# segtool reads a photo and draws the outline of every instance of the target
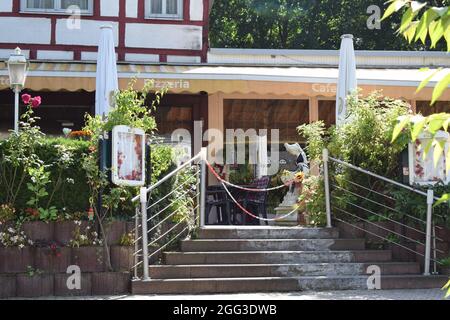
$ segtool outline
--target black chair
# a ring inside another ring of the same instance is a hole
[[[267,206],[268,192],[263,192],[241,191],[236,198],[242,204],[244,208],[258,216],[267,219]],[[265,176],[259,179],[255,179],[252,183],[248,188],[253,189],[266,189],[269,187],[271,179],[270,176]],[[251,225],[259,225],[259,221],[256,219],[249,216],[240,210],[239,212],[242,214],[242,219],[241,217],[242,224],[246,224],[248,218]],[[268,225],[268,221],[265,221],[265,224]],[[235,220],[237,219],[235,214]]]
[[[210,186],[207,190],[205,208],[205,224],[209,226],[209,216],[213,208],[216,208],[218,216],[218,224],[223,225],[227,225],[231,224],[231,201],[222,186]]]

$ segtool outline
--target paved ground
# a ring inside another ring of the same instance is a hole
[[[444,300],[444,292],[438,289],[429,289],[425,290],[394,290],[372,291],[341,291],[319,292],[304,292],[282,293],[243,294],[200,295],[167,295],[127,296],[91,297],[81,297],[75,299],[88,300]],[[57,298],[43,298],[46,299],[59,299]]]

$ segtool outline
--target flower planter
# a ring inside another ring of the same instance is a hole
[[[65,273],[58,273],[54,275],[54,284],[55,296],[88,296],[92,295],[91,277],[91,273],[81,273],[81,289],[69,289],[67,283],[68,279],[73,275]]]
[[[33,255],[33,249],[27,247],[27,248],[20,249],[17,247],[10,247],[6,248],[0,247],[0,273],[18,273],[25,272],[28,266],[33,266],[34,262]]]
[[[102,273],[92,273],[92,295],[109,295],[126,294],[130,292],[130,286],[131,274],[127,272],[106,272]]]
[[[115,271],[130,271],[134,264],[134,258],[133,254],[134,250],[134,247],[124,246],[112,246],[110,250],[111,256],[111,263],[114,270]]]
[[[351,223],[352,225],[345,223],[340,222],[336,222],[336,227],[337,227],[339,231],[340,237],[344,238],[357,239],[361,239],[365,238],[364,223],[362,222],[357,222]]]
[[[70,240],[74,239],[73,238],[73,234],[77,226],[74,221],[62,221],[64,222],[59,222],[55,223],[54,228],[54,240],[58,243],[65,245],[69,244]],[[85,233],[86,227],[90,224],[86,221],[82,221],[81,224],[80,228],[81,232]]]
[[[123,234],[127,233],[127,226],[125,221],[115,221],[111,223],[106,225],[106,230],[108,245],[112,246],[120,244],[120,240]]]
[[[53,275],[46,274],[38,275],[31,277],[26,274],[19,274],[16,279],[17,291],[17,297],[28,298],[47,296],[54,296],[54,279]]]
[[[90,246],[88,247],[72,248],[72,264],[80,267],[82,273],[89,272],[101,272],[105,270],[104,263],[105,259],[105,255],[103,246]]]
[[[14,275],[0,275],[0,299],[10,298],[16,296],[16,276]]]
[[[23,224],[23,229],[28,238],[34,241],[38,241],[49,242],[54,240],[54,223],[50,222],[48,223],[39,221],[35,221],[33,222],[27,222]]]
[[[66,272],[68,267],[71,265],[71,249],[66,247],[58,247],[55,252],[49,247],[44,248],[35,248],[34,257],[34,264],[35,268],[51,273]]]

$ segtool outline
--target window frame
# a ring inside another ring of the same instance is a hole
[[[184,12],[184,0],[177,0],[178,12],[177,14],[157,13],[151,13],[151,1],[153,0],[145,0],[145,18],[148,19],[172,20],[183,20]],[[162,12],[166,11],[167,4],[167,0],[162,0]]]
[[[27,0],[21,0],[20,5],[20,12],[23,13],[49,14],[69,15],[73,15],[73,13],[71,12],[66,12],[67,9],[61,9],[61,0],[54,0],[54,8],[52,9],[27,8]],[[80,14],[83,15],[93,15],[93,0],[88,0],[88,9],[86,10],[81,10],[80,8]]]

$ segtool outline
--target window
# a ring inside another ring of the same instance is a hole
[[[93,0],[22,0],[21,5],[21,10],[24,12],[35,12],[39,13],[43,12],[48,13],[64,13],[73,14],[73,10],[66,11],[73,6],[76,6],[80,8],[80,14],[93,14]]]
[[[183,15],[183,0],[146,0],[146,10],[148,18],[165,19],[181,19]]]

